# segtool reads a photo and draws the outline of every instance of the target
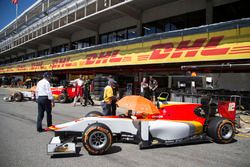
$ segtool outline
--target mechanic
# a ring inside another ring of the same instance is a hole
[[[158,81],[157,83],[156,79],[154,79],[151,75],[149,78],[149,87],[151,95],[151,99],[152,99],[154,103],[155,101],[156,94],[156,90],[158,87]]]
[[[84,100],[84,106],[87,106],[88,102],[89,101],[90,101],[92,106],[94,106],[94,103],[90,95],[90,89],[91,81],[90,81],[88,76],[85,76],[84,85],[84,98],[85,102]]]
[[[50,84],[49,82],[51,79],[52,74],[47,72],[45,72],[43,76],[43,79],[38,82],[37,85],[36,90],[36,94],[38,106],[37,126],[37,131],[40,132],[46,131],[42,128],[42,122],[44,115],[44,111],[46,111],[47,117],[47,125],[48,127],[52,126],[52,115],[51,113],[52,109],[55,105],[51,90]]]
[[[79,78],[69,82],[71,83],[75,83],[76,85],[76,93],[74,98],[73,105],[75,107],[78,100],[80,97],[80,102],[82,106],[83,104],[83,84],[84,86],[83,76],[81,75],[79,75]]]
[[[104,97],[104,102],[102,104],[103,111],[104,115],[108,116],[109,115],[113,115],[117,113],[112,112],[112,101],[116,99],[115,95],[114,97],[113,89],[115,86],[115,82],[114,80],[110,80],[109,79],[108,84],[104,89],[104,94],[103,99]]]

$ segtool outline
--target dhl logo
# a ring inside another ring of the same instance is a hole
[[[202,56],[217,56],[229,54],[250,53],[250,48],[249,46],[241,47],[230,47],[218,48],[219,44],[223,40],[224,36],[214,36],[216,37],[212,37],[209,39],[205,38],[201,38],[197,39],[192,42],[191,40],[186,40],[179,42],[179,43],[175,49],[174,45],[175,44],[171,42],[160,44],[154,45],[151,47],[152,53],[149,55],[142,55],[137,57],[139,61],[149,60],[166,59],[164,58],[174,59],[184,57],[191,58],[197,56],[198,54]],[[247,53],[245,48],[249,48]]]
[[[27,70],[26,67],[26,65],[18,65],[17,68],[18,71],[23,71]]]
[[[224,36],[213,36],[210,38],[199,38],[192,40],[187,40],[179,41],[176,45],[176,42],[167,42],[159,44],[151,45],[148,51],[143,52],[139,53],[131,53],[125,54],[126,50],[120,50],[116,49],[103,52],[99,52],[88,54],[80,59],[73,55],[70,57],[63,57],[51,59],[43,61],[33,62],[29,64],[12,66],[0,68],[0,73],[9,72],[9,73],[14,72],[30,71],[39,70],[47,70],[50,68],[54,69],[77,68],[84,68],[84,66],[96,67],[99,66],[109,66],[121,64],[125,65],[129,65],[129,63],[140,64],[146,64],[152,62],[164,63],[171,62],[175,62],[196,61],[203,61],[207,60],[212,57],[213,60],[234,59],[244,59],[249,58],[250,51],[250,47],[249,43],[243,43],[239,42],[236,47],[228,44],[230,43],[221,44],[224,39]],[[141,48],[134,48],[139,50]],[[73,62],[71,58],[74,58]],[[119,52],[124,52],[122,54]]]
[[[41,61],[37,62],[31,63],[31,70],[35,70],[44,69],[43,63],[44,62]]]
[[[98,53],[89,54],[86,56],[86,60],[85,65],[98,64],[114,63],[121,62],[123,58],[122,57],[118,57],[118,52],[119,54],[120,50],[116,50],[112,51],[102,52],[98,54]]]
[[[63,58],[53,59],[52,62],[51,66],[53,69],[67,67],[71,67],[76,66],[76,62],[72,62],[70,61],[70,57],[65,57],[67,58]]]
[[[196,56],[218,56],[230,54],[235,54],[250,53],[250,46],[238,47],[219,47],[221,42],[224,38],[224,36],[216,36],[209,38],[200,38],[193,40],[186,40],[180,41],[175,47],[173,42],[162,43],[160,44],[152,45],[150,49],[151,49],[150,53],[137,55],[137,61],[142,61],[159,60],[168,58],[169,59],[176,59],[184,57],[188,58],[192,58]],[[119,55],[120,50],[116,50],[112,51],[108,51],[106,52],[87,54],[85,65],[109,64],[123,62],[127,62],[132,61],[131,55],[123,56]]]
[[[215,37],[211,37],[206,44],[207,38],[202,38],[196,39],[191,45],[191,40],[181,41],[176,48],[174,48],[174,44],[171,42],[157,45],[153,45],[151,48],[153,51],[149,59],[160,59],[165,58],[169,56],[171,58],[180,58],[183,54],[185,58],[186,57],[195,57],[200,49],[203,47],[200,54],[203,56],[207,56],[222,55],[226,54],[230,48],[216,48],[220,43],[224,37],[225,36],[219,36]]]

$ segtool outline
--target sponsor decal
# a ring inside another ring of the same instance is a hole
[[[60,58],[54,59],[52,60],[52,64],[50,66],[54,69],[60,69],[66,67],[71,67],[76,66],[76,65],[75,61],[74,63],[70,61],[70,57],[65,57],[67,58]]]
[[[5,67],[0,67],[0,73],[30,72],[34,71],[57,70],[67,69],[88,68],[102,67],[115,66],[128,65],[151,64],[174,63],[182,62],[207,61],[227,60],[250,59],[250,39],[249,37],[250,27],[244,28],[245,35],[239,35],[234,33],[235,29],[211,33],[209,34],[198,34],[187,36],[170,38],[159,40],[140,43],[128,45],[124,47],[118,47],[74,54],[62,56],[57,58],[53,58],[22,64]]]
[[[44,69],[44,66],[42,61],[37,62],[31,63],[31,70],[40,70]]]
[[[122,57],[118,57],[118,52],[119,54],[120,50],[113,50],[115,51],[100,52],[99,54],[97,53],[88,54],[86,57],[86,60],[85,65],[97,64],[101,64],[114,63],[121,62],[123,58]]]
[[[205,38],[200,38],[193,41],[189,40],[186,40],[179,42],[177,47],[175,48],[173,42],[164,43],[151,46],[152,52],[150,55],[146,55],[138,56],[138,61],[152,60],[169,58],[172,59],[176,59],[182,57],[194,57],[200,53],[200,55],[205,56],[215,56],[228,54],[227,53],[230,48],[229,47],[225,48],[217,48],[224,37],[225,36],[217,36],[209,39]]]

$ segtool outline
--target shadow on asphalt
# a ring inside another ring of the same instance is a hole
[[[64,158],[68,158],[77,157],[83,156],[83,154],[59,154],[57,155],[52,155],[51,158],[52,159]]]
[[[108,154],[112,154],[120,152],[122,149],[120,146],[113,146],[106,152],[106,156]]]
[[[52,159],[67,158],[80,157],[84,155],[79,153],[81,151],[81,147],[79,147],[76,154],[62,154],[52,155],[51,158]],[[123,149],[119,146],[113,146],[104,154],[107,155],[117,153],[121,151]]]
[[[198,145],[211,143],[211,144],[215,142],[208,140],[203,140],[201,141],[190,141],[182,143],[169,145],[159,144],[153,145],[149,147],[143,149],[155,149],[163,147],[181,147],[179,146],[183,147],[193,145]],[[229,143],[226,144],[231,144],[237,142],[237,141],[238,140],[234,139]],[[217,144],[221,144],[219,143],[214,143]]]
[[[176,144],[172,144],[168,145],[160,144],[153,145],[149,147],[143,149],[155,149],[165,147],[181,147],[179,146],[184,147],[182,146],[186,147],[184,146],[197,145],[203,144],[214,143],[208,140],[204,140],[206,141],[191,141],[183,143]]]

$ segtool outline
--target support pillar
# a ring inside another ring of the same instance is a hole
[[[213,22],[213,0],[206,0],[206,24],[212,24]]]
[[[137,19],[136,29],[136,33],[138,36],[142,36],[143,35],[142,30],[142,21],[141,17],[138,21]]]

